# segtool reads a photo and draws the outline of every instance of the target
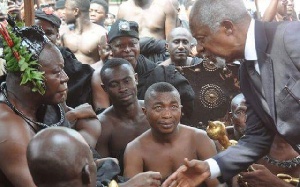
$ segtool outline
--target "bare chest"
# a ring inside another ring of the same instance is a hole
[[[199,159],[197,155],[196,149],[190,146],[185,146],[182,144],[178,144],[171,148],[162,146],[147,146],[149,149],[143,153],[144,157],[143,156],[144,166],[144,171],[157,171],[161,173],[163,178],[164,179],[165,179],[179,168],[183,163],[184,158],[193,159]]]

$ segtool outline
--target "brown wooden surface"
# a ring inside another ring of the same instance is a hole
[[[34,0],[24,0],[24,4],[25,24],[26,26],[30,26],[34,24]]]

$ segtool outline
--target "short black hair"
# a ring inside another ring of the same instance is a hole
[[[80,11],[85,12],[89,12],[90,6],[90,0],[71,0],[74,4],[75,8],[78,8]]]
[[[128,65],[131,67],[132,67],[133,72],[134,71],[132,65],[131,64],[131,63],[124,59],[120,58],[111,58],[113,59],[109,59],[106,61],[105,62],[102,68],[101,69],[100,74],[102,81],[104,78],[105,70],[108,69],[116,67],[123,65],[123,64]]]
[[[171,84],[166,82],[157,82],[159,83],[155,83],[150,86],[147,90],[144,97],[144,102],[146,106],[152,96],[152,93],[155,92],[163,93],[168,92],[173,92],[173,91],[177,92],[179,97],[180,97],[178,90]]]
[[[105,14],[107,14],[109,11],[109,7],[107,2],[103,0],[92,0],[90,4],[95,3],[101,5],[104,9],[105,10]]]

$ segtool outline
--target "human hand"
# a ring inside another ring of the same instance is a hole
[[[158,172],[149,171],[147,172],[140,173],[136,175],[130,179],[126,182],[124,183],[120,183],[119,186],[122,187],[158,187],[161,185],[161,181],[162,177],[160,173]]]
[[[210,172],[208,163],[204,161],[196,160],[195,159],[190,161],[186,158],[185,157],[184,163],[185,161],[185,165],[182,166],[177,169],[177,171],[172,174],[162,185],[162,187],[195,187],[202,183],[203,182],[210,176]]]
[[[70,122],[74,124],[75,124],[76,121],[80,119],[93,118],[97,118],[97,116],[93,109],[91,105],[87,103],[80,105],[73,109],[70,109],[70,111],[66,112],[66,117],[68,120]]]
[[[275,175],[268,169],[263,165],[256,164],[252,164],[254,165],[251,165],[254,170],[250,172],[241,172],[238,180],[243,182],[245,187],[257,187],[255,186],[264,187],[270,187],[268,186],[277,187],[286,187],[293,186],[289,184],[280,179]]]

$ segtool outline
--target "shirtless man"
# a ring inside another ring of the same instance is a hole
[[[131,141],[151,127],[142,111],[143,101],[139,101],[137,98],[137,90],[136,86],[137,82],[134,71],[130,63],[123,59],[115,58],[107,61],[102,68],[101,73],[101,77],[104,89],[108,94],[112,102],[112,105],[99,115],[99,119],[102,125],[102,133],[98,140],[96,147],[96,149],[102,157],[114,157],[119,160],[121,169],[123,168],[123,156],[127,143]],[[149,172],[144,174],[143,172],[144,178],[138,181],[130,180],[125,185],[129,186],[134,184],[131,182],[138,182],[138,184],[148,186],[151,184],[155,186],[159,186],[161,177],[158,172]]]
[[[131,177],[141,172],[148,171],[157,171],[161,173],[163,179],[165,179],[174,172],[174,170],[183,164],[183,158],[194,159],[206,159],[216,154],[217,152],[214,144],[207,135],[205,131],[180,124],[181,108],[180,96],[178,91],[171,84],[163,82],[153,84],[149,87],[145,95],[145,106],[143,110],[150,124],[151,128],[127,145],[124,157],[124,176]],[[207,185],[215,187],[219,182],[216,180],[206,180]]]
[[[176,27],[177,16],[178,12],[173,5],[171,0],[128,0],[120,5],[117,16],[118,19],[124,19],[130,21],[134,21],[139,24],[139,28],[140,38],[145,37],[152,37],[156,39],[166,39],[171,30]]]
[[[96,187],[96,165],[93,159],[93,156],[87,143],[79,133],[71,129],[63,127],[52,127],[41,131],[31,139],[27,149],[27,159],[30,172],[36,185],[40,187],[46,187],[50,186],[55,187],[63,186],[82,187]]]
[[[106,30],[102,27],[98,25],[91,22],[89,18],[89,14],[90,2],[89,0],[66,0],[65,7],[65,20],[67,24],[75,24],[75,28],[69,32],[65,33],[62,37],[62,45],[69,48],[75,55],[77,59],[81,62],[85,64],[91,64],[95,63],[101,59],[98,52],[98,46],[100,42],[101,37],[106,35]]]
[[[102,87],[109,96],[113,106],[108,107],[104,112],[99,115],[99,119],[102,125],[102,133],[96,146],[96,149],[102,157],[117,157],[122,167],[124,150],[128,142],[129,142],[145,131],[150,128],[148,121],[142,111],[143,101],[137,99],[137,88],[136,86],[137,82],[135,73],[131,65],[128,61],[117,58],[108,60],[103,66],[100,73],[102,82]]]
[[[32,44],[29,51],[37,51],[33,54],[28,51],[33,56],[24,62],[31,64],[33,60],[37,60],[38,67],[30,65],[32,69],[29,73],[37,79],[24,83],[20,82],[26,79],[26,75],[20,73],[22,72],[18,64],[17,57],[7,55],[7,49],[5,56],[7,62],[7,74],[6,83],[1,84],[0,99],[0,186],[4,186],[9,187],[13,186],[18,187],[24,186],[31,187],[35,186],[29,171],[26,158],[26,148],[31,138],[41,129],[51,126],[69,126],[65,119],[63,106],[57,104],[64,102],[66,97],[68,77],[63,69],[64,63],[62,56],[60,52],[55,45],[50,42],[39,28],[35,27],[28,27],[20,30],[22,40]],[[15,50],[23,57],[27,55],[17,47]]]
[[[179,27],[173,29],[167,39],[167,43],[166,47],[168,50],[170,54],[170,58],[161,63],[161,65],[165,65],[166,66],[172,64],[176,66],[189,66],[197,64],[201,62],[201,59],[200,59],[196,57],[191,57],[189,56],[191,51],[191,43],[193,39],[192,35],[191,35],[190,31],[185,28],[181,27]]]

